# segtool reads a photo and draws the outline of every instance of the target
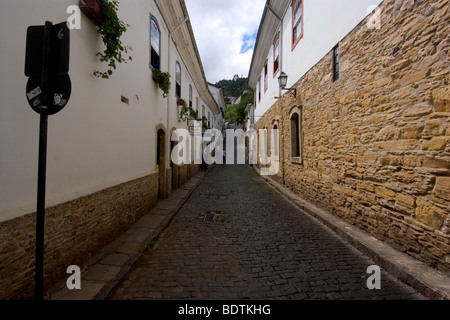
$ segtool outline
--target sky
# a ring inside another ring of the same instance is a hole
[[[199,51],[205,72],[207,81],[211,83],[216,83],[221,80],[226,79],[232,79],[236,74],[247,78],[249,70],[259,26],[263,13],[266,0],[185,0]]]

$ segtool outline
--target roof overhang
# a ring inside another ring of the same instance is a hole
[[[291,4],[292,0],[267,0],[265,8],[259,28],[252,60],[249,72],[248,81],[248,86],[253,89],[256,88],[260,75],[261,71],[263,68],[277,31],[280,27],[282,21],[281,20],[284,16],[289,5]]]
[[[220,111],[217,103],[209,89],[204,70],[198,49],[186,5],[184,0],[155,0],[166,22],[170,35],[175,43],[178,51],[181,56],[190,75],[198,91],[201,98],[212,110],[211,111],[215,114],[219,114]]]

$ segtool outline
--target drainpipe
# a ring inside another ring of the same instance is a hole
[[[167,136],[169,139],[167,150],[165,155],[167,160],[169,160],[169,164],[168,167],[170,167],[171,156],[171,152],[170,148],[171,144],[170,127],[170,94],[167,100],[167,113],[166,124]],[[170,69],[172,65],[171,56],[171,44],[173,33],[175,32],[184,24],[189,20],[189,16],[186,16],[184,20],[180,23],[171,31],[169,31],[168,38],[168,70],[170,73]],[[165,192],[168,196],[168,190],[169,186],[167,184]],[[167,179],[166,172],[164,172],[164,176],[166,180],[165,185],[167,183]],[[167,171],[167,161],[166,159],[165,167],[165,171]],[[167,142],[167,137],[166,139],[166,144]]]
[[[189,16],[187,16],[183,21],[176,26],[173,30],[169,32],[168,37],[168,63],[169,63],[168,67],[170,71],[170,69],[172,65],[171,56],[171,43],[173,34],[184,24],[189,20]],[[169,126],[170,122],[170,116],[169,118],[170,112],[170,100],[168,97],[167,102],[167,127],[166,125],[167,130],[170,130]],[[170,159],[170,155],[169,153],[169,157]]]
[[[280,145],[281,149],[280,152],[280,156],[282,156],[281,162],[282,172],[282,180],[283,186],[285,183],[285,164],[284,143],[286,134],[284,129],[282,132],[282,137]],[[280,72],[283,72],[283,52],[284,54],[283,40],[284,16],[281,20],[280,35],[280,46],[279,50],[280,58]],[[282,127],[284,123],[284,113],[282,109],[281,111],[281,123],[280,127],[282,128]],[[282,97],[282,91],[280,87],[279,89],[280,93],[279,94],[280,97]]]

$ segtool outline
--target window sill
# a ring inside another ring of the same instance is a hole
[[[300,157],[291,157],[291,163],[293,164],[297,164],[302,165],[303,163],[303,159]]]

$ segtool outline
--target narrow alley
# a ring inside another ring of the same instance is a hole
[[[335,299],[390,299],[401,300],[424,299],[415,290],[399,282],[385,272],[381,272],[381,290],[369,290],[367,286],[367,268],[375,263],[339,238],[331,231],[303,212],[269,187],[253,169],[247,166],[229,165],[214,167],[194,192],[147,254],[142,257],[111,294],[109,298],[114,300],[219,299],[253,299],[258,300],[289,299],[296,300],[313,299],[318,300]]]

